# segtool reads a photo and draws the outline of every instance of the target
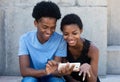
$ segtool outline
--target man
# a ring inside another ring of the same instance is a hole
[[[34,19],[34,24],[37,29],[37,30],[29,32],[21,36],[19,43],[19,61],[21,74],[23,77],[22,82],[59,82],[64,82],[64,80],[62,77],[58,77],[59,75],[60,74],[56,71],[53,71],[57,68],[52,68],[52,64],[55,65],[56,62],[62,62],[61,61],[61,57],[65,57],[66,55],[66,44],[62,36],[59,34],[55,32],[56,24],[57,21],[60,17],[61,19],[61,14],[59,8],[56,4],[52,2],[47,2],[43,1],[38,3],[34,6],[32,15],[35,20]],[[46,66],[47,62],[49,65]],[[49,62],[48,60],[51,60],[50,63]],[[55,62],[53,61],[57,61]]]

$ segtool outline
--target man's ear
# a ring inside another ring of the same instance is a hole
[[[35,19],[34,22],[35,27],[37,27],[38,23]]]
[[[80,29],[80,35],[83,31],[83,29]]]

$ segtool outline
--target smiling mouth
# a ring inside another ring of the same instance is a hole
[[[75,43],[75,41],[68,41],[69,44],[71,44]]]
[[[46,38],[50,38],[51,35],[45,35]]]
[[[46,37],[50,37],[52,35],[45,35]]]

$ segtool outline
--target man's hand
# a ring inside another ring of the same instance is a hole
[[[52,60],[50,62],[49,60],[47,64],[46,65],[46,71],[47,75],[54,73],[57,69],[58,67],[58,63],[56,61]]]

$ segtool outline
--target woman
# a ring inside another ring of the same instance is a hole
[[[64,39],[66,40],[67,44],[67,57],[63,59],[63,62],[79,62],[81,63],[80,70],[79,72],[73,72],[69,75],[65,75],[65,80],[66,78],[67,82],[100,82],[97,76],[98,76],[98,66],[99,52],[98,48],[91,42],[90,41],[86,39],[81,37],[81,33],[83,32],[83,25],[81,20],[80,17],[75,14],[69,14],[65,16],[64,17],[61,22],[61,30],[63,33]],[[68,69],[66,68],[62,71],[58,71],[61,73],[65,73]]]

